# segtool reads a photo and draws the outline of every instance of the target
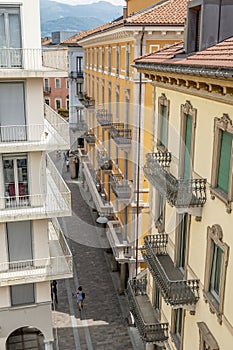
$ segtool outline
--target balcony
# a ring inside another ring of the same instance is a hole
[[[79,79],[83,80],[84,78],[84,74],[83,72],[71,71],[69,75],[69,78],[72,79]]]
[[[132,130],[127,127],[126,129],[124,123],[113,123],[110,130],[110,136],[115,142],[118,146],[125,148],[125,147],[127,148],[131,145],[132,135]]]
[[[158,152],[156,153],[151,153],[146,155],[147,161],[144,170],[145,175],[150,183],[159,191],[162,196],[166,198],[168,203],[172,206],[175,206],[180,213],[187,211],[192,215],[199,217],[201,217],[201,210],[204,205],[206,201],[206,179],[178,179],[173,175],[169,172],[168,168],[170,164],[171,158],[171,153],[167,152],[167,153]]]
[[[198,292],[199,290],[199,280],[195,279],[191,280],[184,280],[181,271],[174,264],[167,252],[166,249],[168,242],[168,234],[157,234],[155,235],[149,235],[144,238],[144,246],[141,248],[143,257],[151,273],[156,284],[159,288],[166,303],[173,307],[173,308],[182,307],[189,310],[193,310],[199,298]]]
[[[11,78],[14,77],[39,77],[58,76],[62,76],[67,77],[67,70],[65,66],[61,64],[61,59],[60,55],[55,55],[53,52],[53,59],[48,60],[43,58],[43,63],[42,60],[42,48],[1,48],[0,55],[0,78],[7,77]],[[62,55],[67,54],[63,52]]]
[[[55,149],[59,149],[62,150],[70,148],[69,133],[69,124],[47,105],[45,103],[45,118],[43,124],[14,125],[0,125],[0,152],[14,152],[43,151],[51,151]]]
[[[64,235],[56,219],[49,222],[49,256],[45,258],[7,262],[0,262],[0,286],[15,285],[25,283],[33,283],[43,281],[49,281],[55,279],[73,278],[73,267],[72,254],[67,243]]]
[[[107,216],[112,214],[113,212],[113,207],[111,203],[105,200],[105,195],[101,190],[101,185],[98,179],[96,179],[96,178],[93,167],[89,164],[91,163],[85,163],[84,161],[83,166],[83,173],[90,192],[93,200],[94,202],[99,215],[102,215]]]
[[[130,310],[134,318],[136,326],[143,341],[150,343],[154,343],[159,346],[163,347],[168,338],[168,323],[159,323],[155,316],[155,311],[146,293],[146,286],[147,282],[146,277],[140,280],[136,279],[128,281],[128,285],[126,291],[127,296]]]
[[[95,139],[96,141],[95,135],[94,133],[88,132],[86,134],[85,132],[84,138],[87,144],[91,145],[95,145]]]
[[[111,171],[112,169],[112,162],[110,158],[108,156],[107,152],[103,150],[104,151],[102,151],[97,148],[97,161],[99,166],[101,170],[106,171]]]
[[[89,160],[88,154],[87,154],[86,150],[82,148],[78,148],[78,156],[82,165],[84,162],[88,162]]]
[[[11,196],[10,192],[6,192],[4,197],[0,197],[0,222],[27,220],[41,219],[55,217],[71,216],[71,194],[69,189],[55,166],[48,155],[47,157],[47,167],[46,171],[47,187],[46,191],[41,190],[39,193],[26,195],[23,194],[18,196]]]
[[[131,189],[130,182],[127,180],[123,179],[123,176],[119,174],[111,174],[110,176],[111,188],[113,192],[118,199],[127,200],[131,198]]]
[[[132,250],[131,246],[128,242],[127,239],[124,239],[124,233],[123,228],[120,222],[121,221],[108,221],[107,226],[107,232],[106,230],[108,240],[114,255],[115,259],[120,263],[121,263],[129,261],[132,257]]]
[[[108,111],[104,109],[99,109],[97,110],[96,111],[96,117],[97,121],[102,127],[107,128],[111,127],[112,125],[112,114],[110,113],[108,113]]]

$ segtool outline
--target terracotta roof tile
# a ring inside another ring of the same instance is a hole
[[[207,67],[228,68],[233,68],[233,37],[221,42],[211,47],[184,58],[184,59],[179,58],[175,58],[176,54],[181,52],[183,47],[182,43],[175,44],[159,51],[150,54],[142,57],[137,58],[135,61],[137,63],[148,64],[179,65]]]
[[[127,19],[127,23],[142,24],[184,24],[184,20],[186,15],[187,7],[187,3],[191,0],[168,0],[168,1],[156,4],[151,8],[140,13],[136,14],[131,17]]]

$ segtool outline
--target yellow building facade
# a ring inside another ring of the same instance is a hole
[[[115,262],[119,263],[121,274],[120,291],[124,291],[128,277],[132,278],[144,266],[140,251],[144,234],[148,231],[149,217],[148,213],[149,201],[149,191],[148,182],[143,173],[142,168],[146,154],[145,149],[150,149],[152,140],[150,130],[145,134],[145,126],[151,118],[152,110],[152,88],[148,81],[131,66],[135,58],[160,49],[181,40],[183,36],[184,15],[187,1],[168,1],[159,5],[155,4],[148,9],[141,10],[144,5],[153,5],[149,2],[143,5],[136,1],[130,1],[129,12],[140,11],[132,16],[128,16],[85,33],[78,41],[85,51],[85,66],[84,71],[85,93],[88,98],[94,99],[96,108],[86,108],[86,118],[89,129],[88,134],[93,137],[94,143],[86,145],[85,152],[89,154],[91,161],[88,166],[84,164],[84,177],[89,179],[89,186],[95,191],[94,187],[91,181],[91,172],[94,173],[95,180],[98,184],[99,192],[109,210],[101,207],[97,193],[94,201],[99,214],[108,215],[107,235],[114,254]],[[106,169],[101,165],[104,158],[111,163]],[[169,16],[169,11],[173,11],[173,20]]]
[[[231,28],[223,34],[220,28],[220,35],[212,45],[204,43],[204,34],[201,26],[199,42],[194,52],[189,52],[189,43],[179,43],[159,52],[137,59],[134,67],[152,82],[154,111],[150,126],[154,141],[150,150],[147,154],[144,166],[144,173],[150,183],[150,217],[149,234],[145,237],[142,253],[147,269],[147,280],[146,293],[157,316],[153,335],[144,337],[149,349],[177,349],[182,350],[231,349],[233,342],[232,274],[233,264],[231,249],[233,243],[232,234],[232,134],[233,107],[232,98],[233,88],[232,71],[233,65],[227,58],[232,55],[232,35]],[[132,303],[131,308],[141,335],[143,334],[139,312],[145,312],[142,294],[137,305]],[[189,38],[191,28],[189,19],[197,5],[196,1],[190,3],[187,14],[188,20],[186,38]],[[200,3],[201,23],[206,23],[208,12],[202,12],[204,1]],[[224,10],[220,4],[218,8],[219,13]],[[214,24],[211,28],[211,34],[215,30]],[[155,333],[155,329],[159,329],[159,335]],[[225,23],[231,20],[226,16]],[[219,23],[223,20],[220,14]]]

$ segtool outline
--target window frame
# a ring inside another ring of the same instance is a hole
[[[55,89],[61,89],[61,79],[59,78],[55,78]]]
[[[108,46],[108,74],[111,74],[112,64],[112,57],[111,56],[112,50],[111,46]]]
[[[59,109],[62,108],[62,102],[61,98],[55,98],[55,105],[57,111]],[[61,103],[60,104],[60,107],[57,106],[57,102]]]
[[[119,76],[120,68],[120,48],[118,44],[116,47],[116,76]]]
[[[208,226],[207,231],[207,246],[206,253],[205,270],[204,285],[203,294],[205,302],[209,304],[210,312],[215,313],[220,324],[222,323],[222,317],[224,309],[224,303],[225,289],[227,268],[229,256],[229,246],[223,242],[223,232],[221,226],[215,223],[212,227]],[[210,285],[212,264],[213,252],[213,243],[219,247],[223,251],[223,255],[221,267],[221,275],[222,277],[220,282],[220,286],[219,301],[216,300],[212,294],[209,289]]]
[[[222,132],[227,132],[233,135],[233,123],[228,114],[224,113],[221,118],[215,117],[214,122],[214,128],[213,151],[212,162],[211,181],[210,190],[211,198],[214,199],[216,197],[225,203],[226,207],[227,213],[231,213],[232,208],[231,207],[231,203],[233,200],[233,148],[232,150],[230,166],[229,178],[228,193],[226,193],[217,187],[218,176],[218,172],[220,157],[221,148]],[[233,141],[232,144],[233,146]]]
[[[157,139],[157,149],[162,152],[164,152],[168,150],[168,131],[169,121],[170,105],[170,101],[163,92],[160,97],[158,99],[158,120]],[[161,141],[162,135],[162,109],[164,105],[167,108],[166,113],[166,145],[164,146]]]
[[[130,45],[128,44],[126,45],[125,60],[125,75],[128,80],[130,77],[130,54],[131,56]]]
[[[210,350],[218,350],[220,349],[218,344],[216,340],[211,332],[205,322],[197,322],[197,324],[199,331],[199,340],[200,338],[199,346],[199,350],[205,350],[205,345],[207,345],[209,349]]]
[[[191,215],[186,212],[182,214],[177,214],[176,223],[176,235],[175,254],[175,259],[174,257],[175,262],[175,266],[181,271],[185,278],[187,274],[187,262],[189,254],[189,241],[190,233],[191,219]],[[186,237],[184,253],[184,267],[182,268],[179,263],[180,263],[180,254],[181,234],[181,228],[182,220],[185,215],[187,216],[186,227]]]
[[[184,309],[180,308],[178,308],[172,310],[171,325],[171,337],[177,349],[179,349],[181,348],[180,344],[181,345],[183,341],[184,320]],[[178,333],[175,333],[176,327],[176,322],[178,310],[181,310],[181,330],[180,336],[179,338]]]
[[[186,120],[187,116],[190,116],[192,120],[192,135],[190,158],[190,178],[192,178],[193,167],[194,163],[195,138],[196,123],[197,117],[197,109],[192,106],[191,102],[187,100],[186,103],[181,105],[181,114],[180,118],[181,118],[180,134],[180,138],[179,159],[179,169],[178,174],[179,178],[183,178],[184,174],[184,163],[185,147],[186,125]]]
[[[165,230],[165,216],[166,200],[160,194],[158,190],[156,190],[155,207],[155,226],[158,231],[158,233],[163,233]],[[162,214],[160,210],[160,209],[162,208]],[[160,218],[161,216],[161,220]],[[162,202],[164,203],[161,203]]]

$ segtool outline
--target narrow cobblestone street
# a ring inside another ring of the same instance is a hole
[[[54,159],[57,167],[61,172],[71,191],[72,195],[72,217],[61,218],[60,223],[73,255],[74,269],[74,279],[58,280],[58,301],[53,312],[54,329],[56,348],[62,350],[119,350],[128,349],[143,350],[144,347],[138,335],[136,328],[128,328],[126,318],[128,315],[128,309],[125,295],[118,294],[118,272],[112,272],[110,264],[111,258],[111,254],[107,252],[108,243],[104,229],[95,224],[96,214],[89,205],[91,197],[84,190],[81,183],[76,180],[70,180],[70,173],[66,171],[63,156],[59,159]],[[75,298],[71,294],[81,284],[86,294],[84,305],[84,309],[81,314],[77,307]]]

